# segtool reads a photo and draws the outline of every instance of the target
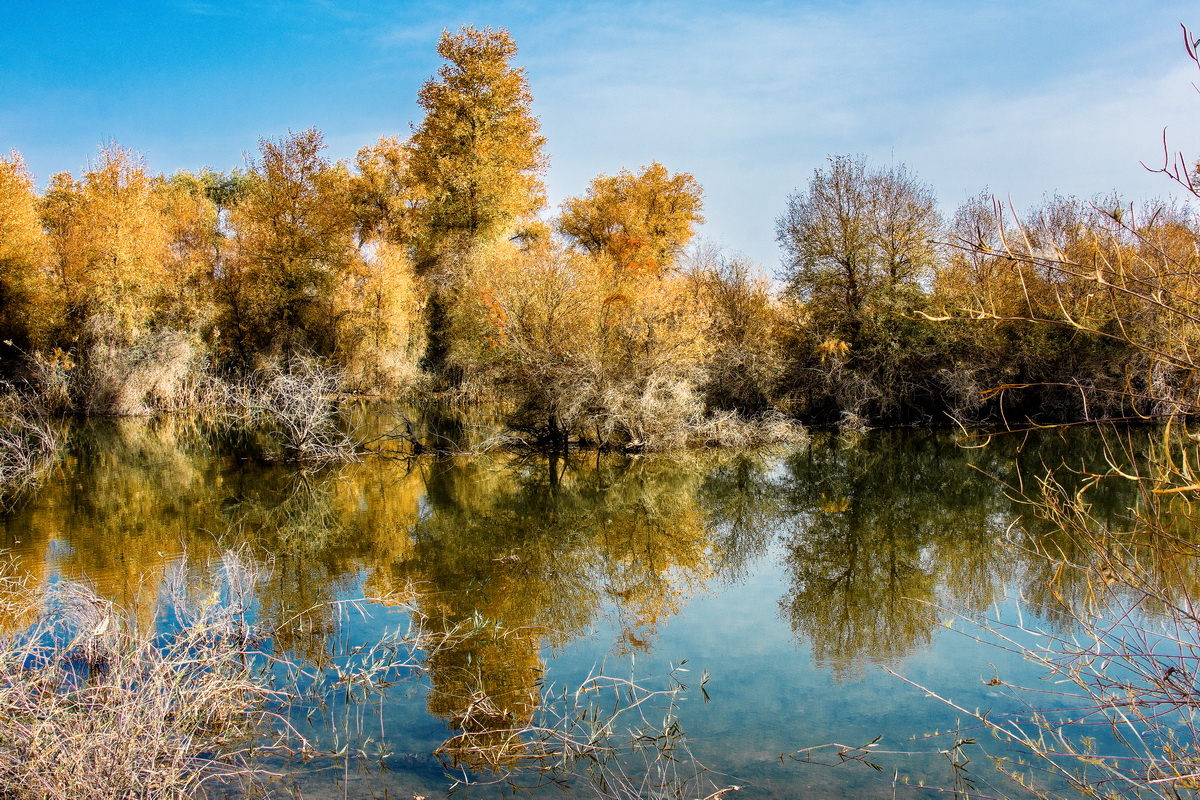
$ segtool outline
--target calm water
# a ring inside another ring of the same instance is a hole
[[[331,664],[331,654],[418,620],[425,634],[457,633],[435,652],[424,653],[425,675],[397,685],[381,707],[355,708],[359,734],[385,740],[390,755],[349,766],[333,762],[293,768],[303,796],[443,797],[450,785],[445,762],[479,768],[490,725],[510,728],[561,710],[561,688],[577,686],[596,670],[663,688],[665,673],[686,662],[677,702],[680,726],[717,787],[739,784],[738,798],[892,797],[892,768],[915,779],[948,785],[944,739],[912,739],[955,726],[954,715],[884,667],[970,707],[1013,708],[1012,699],[982,682],[1000,670],[1008,681],[1037,679],[1022,662],[946,627],[955,614],[1014,618],[1019,609],[1008,597],[1025,594],[1020,613],[1057,625],[1046,563],[1005,545],[1009,526],[1024,509],[1007,497],[1003,484],[1039,473],[1041,464],[1080,463],[1098,458],[1096,439],[1080,434],[1005,437],[981,449],[964,448],[943,432],[882,432],[854,437],[818,436],[805,447],[758,453],[704,452],[666,457],[430,457],[416,461],[375,459],[317,470],[259,461],[191,421],[102,421],[73,431],[67,456],[41,489],[5,512],[0,542],[37,576],[87,576],[105,595],[149,609],[165,567],[184,557],[197,564],[245,541],[274,558],[257,592],[262,617],[281,627],[276,644],[315,664]],[[823,743],[863,744],[881,735],[880,772],[855,764],[830,769],[780,757]],[[389,600],[371,605],[367,616],[337,610],[332,601],[363,596]],[[1133,499],[1112,493],[1095,497],[1097,514],[1117,514]],[[978,753],[972,773],[1005,791]],[[468,790],[468,797],[502,792],[503,785]],[[510,778],[529,785],[538,776],[517,771]],[[464,730],[478,748],[473,755],[462,748]],[[936,796],[902,788],[900,796]]]

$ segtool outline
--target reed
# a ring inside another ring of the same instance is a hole
[[[136,614],[102,598],[85,583],[61,581],[40,586],[19,574],[13,560],[0,561],[0,618],[10,632],[0,639],[0,797],[72,799],[128,797],[191,798],[219,789],[247,790],[264,776],[252,766],[259,752],[279,744],[277,707],[287,698],[263,679],[262,662],[254,654],[254,635],[247,619],[248,593],[254,582],[253,570],[243,559],[227,558],[218,602],[173,602],[176,625],[166,632],[140,626]]]
[[[61,436],[51,420],[36,406],[10,391],[0,404],[0,491],[18,491],[36,484],[53,462],[59,449]]]

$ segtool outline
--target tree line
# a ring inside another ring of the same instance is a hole
[[[80,176],[55,174],[41,193],[18,153],[0,161],[0,364],[11,383],[26,386],[51,409],[77,413],[136,413],[188,404],[213,381],[233,381],[301,355],[325,360],[348,392],[489,398],[503,402],[511,425],[536,444],[652,447],[787,434],[785,419],[846,425],[1072,419],[1155,413],[1171,392],[1187,394],[1186,374],[1134,344],[1140,336],[1193,336],[1123,290],[1187,292],[1197,273],[1198,223],[1188,208],[1158,201],[1136,210],[1113,197],[1087,202],[1058,195],[1019,215],[981,193],[944,219],[932,190],[904,166],[872,167],[863,156],[833,156],[791,197],[776,226],[784,262],[774,283],[744,259],[692,240],[703,211],[703,191],[693,176],[655,163],[594,178],[584,192],[548,213],[543,182],[547,159],[527,80],[508,31],[468,27],[443,34],[437,48],[445,63],[417,94],[425,117],[407,138],[386,137],[359,150],[354,160],[331,161],[315,128],[263,141],[241,170],[153,174],[139,155],[114,143],[103,147]]]

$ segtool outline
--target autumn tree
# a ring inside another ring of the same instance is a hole
[[[518,49],[508,31],[467,27],[456,34],[443,32],[436,51],[447,62],[422,86],[417,99],[426,116],[409,141],[411,182],[423,193],[423,226],[417,246],[417,266],[426,273],[450,253],[461,252],[479,242],[510,235],[520,223],[530,220],[544,205],[544,191],[541,180],[546,164],[538,121],[531,111],[532,98],[524,71],[509,64]]]
[[[418,223],[412,239],[415,268],[429,285],[427,366],[444,373],[450,348],[452,318],[467,266],[463,257],[473,249],[536,227],[534,217],[544,204],[543,174],[546,164],[538,121],[531,109],[532,100],[524,70],[510,65],[517,48],[508,31],[467,27],[457,33],[443,32],[436,51],[446,62],[418,93],[418,101],[426,115],[408,143],[410,184],[420,197]],[[478,258],[468,263],[480,267]]]
[[[356,231],[360,244],[380,240],[403,246],[412,246],[417,235],[418,214],[422,211],[420,190],[414,185],[409,166],[411,152],[406,143],[395,137],[382,137],[376,144],[361,147],[355,158],[356,174],[352,180],[350,198]]]
[[[56,404],[62,409],[91,414],[139,414],[178,402],[190,372],[198,363],[199,339],[211,318],[207,300],[213,273],[211,238],[217,218],[209,199],[195,182],[180,176],[169,180],[149,172],[140,156],[112,143],[103,148],[79,180],[65,172],[54,176],[42,200],[42,220],[50,247],[49,275],[59,313],[47,343],[73,349],[81,360]],[[35,356],[34,362],[43,367],[68,363]],[[34,376],[52,374],[35,368]]]
[[[540,241],[522,250],[500,249],[489,255],[490,269],[474,271],[460,309],[459,329],[468,334],[456,341],[456,360],[502,387],[517,405],[510,422],[546,445],[563,448],[572,440],[607,447],[669,447],[684,444],[705,410],[699,392],[706,349],[705,325],[682,275],[646,276],[614,286],[609,266],[604,260],[552,241]]]
[[[356,253],[353,218],[350,212],[349,173],[344,165],[331,163],[323,157],[323,135],[314,128],[277,140],[265,139],[260,142],[260,156],[248,162],[243,194],[230,211],[230,221],[236,233],[238,255],[222,277],[220,295],[223,307],[223,327],[229,332],[236,355],[246,364],[255,353],[271,350],[311,349],[328,354],[336,346],[336,322],[330,302],[337,284],[349,270]]]
[[[210,189],[215,173],[207,172],[196,174],[183,170],[158,181],[156,188],[157,200],[167,228],[168,243],[167,260],[163,263],[167,309],[166,319],[173,327],[202,329],[206,332],[213,319],[212,288],[221,264],[224,236],[220,226],[220,208],[211,197]]]
[[[766,276],[743,257],[726,255],[708,245],[692,248],[684,260],[687,279],[694,294],[695,303],[707,325],[706,338],[711,344],[705,370],[706,378],[703,388],[706,401],[711,408],[757,414],[770,409],[784,361],[780,332],[782,325],[781,313]]]
[[[796,402],[795,411],[856,426],[867,420],[901,419],[926,412],[937,403],[938,389],[928,377],[938,369],[938,340],[932,324],[918,318],[938,253],[935,242],[941,223],[932,191],[901,166],[869,170],[864,157],[832,156],[826,168],[815,170],[806,189],[789,196],[786,212],[777,219],[777,239],[785,254],[779,276],[785,285],[785,297],[794,304],[793,359],[787,383]]]
[[[790,195],[785,213],[776,221],[777,240],[784,251],[784,265],[780,276],[791,292],[803,299],[826,324],[851,335],[861,326],[865,314],[878,307],[903,302],[904,296],[920,293],[937,256],[933,243],[941,224],[933,191],[915,178],[903,165],[869,170],[863,157],[833,156],[827,168],[815,170],[806,190]]]
[[[158,179],[148,172],[140,155],[112,143],[101,150],[80,181],[65,173],[54,176],[44,198],[43,219],[50,236],[54,277],[66,307],[67,324],[77,330],[83,325],[102,326],[104,335],[129,342],[157,322],[168,307],[176,276],[170,273],[172,234],[163,211]]]
[[[412,247],[416,235],[420,192],[412,183],[408,166],[410,152],[404,142],[394,137],[383,137],[375,144],[361,148],[356,156],[349,186],[349,202],[358,253],[335,295],[335,314],[339,321],[338,352],[350,380],[361,388],[372,391],[401,388],[415,380],[416,367],[425,346],[425,293],[413,270]]]
[[[592,181],[583,197],[566,199],[556,225],[559,231],[585,252],[609,258],[616,274],[661,274],[672,267],[676,258],[691,239],[696,225],[702,223],[702,189],[691,174],[670,172],[658,162],[653,162],[636,174],[624,169],[615,176],[600,175]]]
[[[15,340],[23,347],[29,347],[48,326],[49,300],[44,269],[48,251],[39,216],[39,202],[32,179],[20,154],[14,152],[7,158],[0,157],[0,338]]]

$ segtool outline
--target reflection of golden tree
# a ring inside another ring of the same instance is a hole
[[[516,733],[530,725],[541,700],[540,678],[544,668],[539,653],[540,637],[533,633],[507,631],[501,628],[473,632],[449,647],[435,651],[426,663],[431,679],[428,707],[431,712],[445,718],[456,733],[439,748],[454,766],[463,766],[475,770],[498,770],[518,760],[525,752],[525,741]],[[456,631],[436,631],[449,637]]]
[[[698,470],[685,468],[677,461],[632,461],[604,494],[601,520],[597,520],[595,539],[601,555],[599,562],[604,590],[617,606],[626,646],[644,650],[663,620],[679,612],[690,597],[703,589],[713,576],[713,544],[705,524],[705,516],[698,503],[698,489],[703,476]]]
[[[541,659],[539,651],[544,637],[560,643],[578,631],[594,615],[595,595],[584,578],[584,561],[579,561],[571,510],[556,502],[548,471],[539,463],[528,470],[504,469],[482,459],[450,459],[429,464],[424,469],[427,495],[435,510],[414,526],[414,547],[391,562],[391,574],[372,579],[377,583],[419,586],[418,604],[428,636],[442,643],[427,660],[432,688],[428,707],[459,732],[443,746],[451,761],[475,768],[498,767],[520,752],[504,747],[512,731],[528,724],[540,698]]]
[[[151,613],[164,564],[180,559],[185,551],[203,561],[216,553],[216,541],[204,532],[220,520],[219,504],[223,465],[207,448],[199,447],[182,421],[169,417],[154,423],[123,419],[93,423],[70,440],[58,477],[47,482],[35,499],[11,511],[6,522],[20,542],[16,550],[31,571],[53,570],[68,578],[87,578],[103,596],[140,609],[143,619]]]
[[[704,472],[695,465],[590,456],[578,459],[444,459],[421,466],[430,512],[412,528],[412,546],[370,579],[374,585],[417,587],[417,604],[427,636],[440,643],[428,660],[433,691],[428,706],[458,732],[443,747],[450,760],[470,767],[499,769],[524,752],[515,731],[529,724],[540,700],[543,643],[564,644],[596,619],[604,596],[617,603],[627,645],[644,646],[654,628],[711,577],[711,547],[696,494]]]
[[[92,422],[75,433],[57,472],[34,497],[10,510],[5,519],[8,536],[0,541],[21,556],[21,569],[40,581],[54,571],[66,577],[89,579],[102,597],[139,608],[147,624],[165,566],[186,554],[199,564],[211,560],[225,547],[245,541],[273,556],[272,567],[258,587],[268,621],[279,622],[283,644],[314,656],[327,651],[327,635],[339,625],[328,602],[356,581],[363,564],[389,563],[410,548],[409,529],[415,520],[422,484],[401,462],[376,461],[300,475],[281,465],[253,465],[232,460],[206,438],[202,426],[179,416],[157,420],[123,419]],[[282,624],[299,610],[314,606],[323,611]],[[381,584],[375,594],[389,594],[392,587]]]

